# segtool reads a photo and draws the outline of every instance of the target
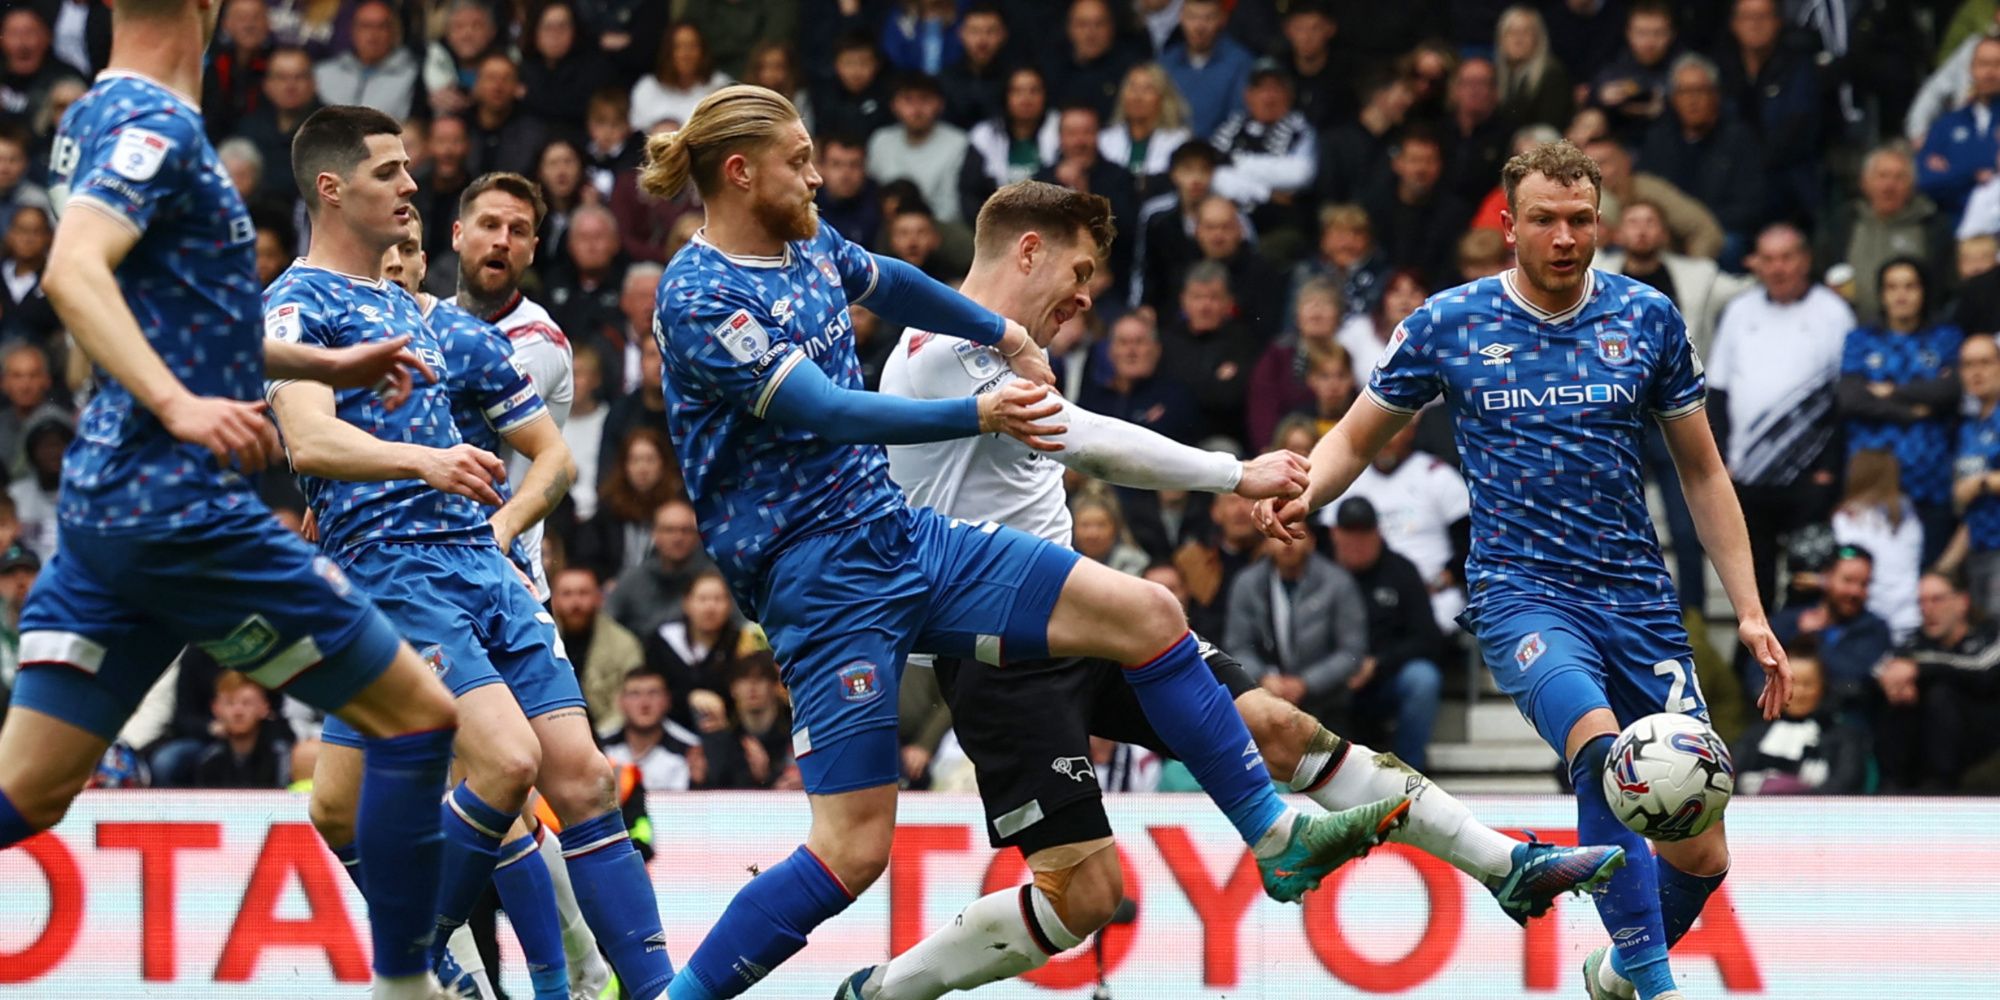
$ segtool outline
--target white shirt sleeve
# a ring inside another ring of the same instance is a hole
[[[1233,491],[1241,478],[1242,464],[1231,454],[1188,447],[1142,427],[1090,412],[1064,399],[1062,411],[1048,421],[1066,425],[1069,431],[1058,438],[1065,448],[1050,455],[1069,469],[1121,486],[1154,490],[1181,489],[1220,493]]]
[[[1428,474],[1429,484],[1427,491],[1436,505],[1441,524],[1447,527],[1470,515],[1469,492],[1463,477],[1444,462],[1433,460]]]

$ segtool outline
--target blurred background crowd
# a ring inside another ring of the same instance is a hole
[[[1706,366],[1715,423],[1750,526],[1759,586],[1805,679],[1781,721],[1752,724],[1759,674],[1736,655],[1731,611],[1706,566],[1662,442],[1644,442],[1652,505],[1697,645],[1700,684],[1755,793],[2000,790],[2000,416],[2000,172],[2000,1],[1983,0],[975,0],[225,0],[201,98],[208,129],[257,223],[259,271],[268,282],[302,250],[306,218],[288,168],[290,136],[322,104],[367,103],[406,120],[435,292],[455,292],[451,229],[460,192],[484,171],[513,170],[539,180],[550,207],[525,292],[552,312],[575,350],[575,408],[564,433],[583,473],[548,531],[552,608],[607,748],[652,791],[797,786],[777,666],[703,554],[666,428],[651,311],[662,267],[702,220],[695,196],[656,201],[635,183],[645,134],[676,127],[708,92],[741,80],[789,94],[817,139],[820,213],[846,236],[949,282],[964,275],[977,208],[998,185],[1033,177],[1107,196],[1120,231],[1083,314],[1051,346],[1065,395],[1181,441],[1240,454],[1310,445],[1351,406],[1396,323],[1432,293],[1509,268],[1498,167],[1522,145],[1567,136],[1603,169],[1598,266],[1653,284],[1677,303]],[[1550,757],[1485,678],[1456,622],[1471,525],[1448,411],[1434,407],[1392,443],[1304,546],[1266,543],[1239,498],[1071,485],[1079,550],[1181,594],[1195,627],[1239,656],[1273,692],[1466,788],[1551,788]],[[12,484],[0,500],[0,693],[10,682],[19,602],[54,547],[60,462],[90,375],[38,288],[53,228],[45,175],[55,125],[107,56],[110,10],[102,0],[8,3],[0,21],[0,455]],[[282,786],[309,772],[316,721],[190,651],[146,703],[104,779],[202,786]],[[911,670],[903,692],[906,778],[912,787],[966,788],[970,775],[927,671]],[[1184,788],[1186,775],[1134,748],[1102,744],[1095,755],[1107,789]],[[901,332],[856,307],[855,345],[871,383]],[[302,503],[283,476],[266,476],[273,505],[294,520]]]

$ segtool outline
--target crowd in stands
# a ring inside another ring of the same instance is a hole
[[[1652,285],[1676,302],[1707,372],[1712,420],[1750,525],[1757,584],[1804,678],[1779,722],[1747,724],[1762,676],[1707,628],[1726,620],[1660,435],[1640,443],[1706,693],[1753,792],[1993,789],[2000,699],[2000,373],[2000,2],[1968,0],[772,0],[225,0],[201,98],[208,129],[257,223],[259,271],[268,282],[302,249],[306,219],[288,167],[290,136],[322,104],[367,103],[406,120],[434,292],[456,291],[452,231],[459,193],[481,172],[515,170],[538,180],[550,205],[526,293],[547,305],[575,348],[576,403],[565,434],[583,474],[549,527],[553,611],[609,753],[636,766],[650,790],[796,786],[779,673],[704,555],[667,430],[651,311],[662,267],[702,221],[695,195],[656,201],[635,184],[645,134],[677,127],[706,94],[738,81],[790,95],[816,138],[820,214],[850,239],[951,282],[965,274],[978,205],[999,185],[1033,177],[1109,198],[1119,232],[1092,287],[1096,307],[1064,327],[1051,347],[1066,396],[1186,443],[1244,454],[1310,445],[1353,405],[1398,321],[1434,293],[1508,268],[1498,166],[1524,145],[1567,137],[1602,168],[1599,267]],[[1421,766],[1444,690],[1465,675],[1462,568],[1472,538],[1448,409],[1432,407],[1387,447],[1306,546],[1267,544],[1240,498],[1071,484],[1079,550],[1181,594],[1195,628],[1231,649],[1273,693]],[[110,15],[103,0],[8,3],[0,23],[0,452],[12,485],[0,499],[0,584],[10,639],[23,592],[53,550],[59,464],[90,376],[38,288],[53,229],[47,175],[55,123],[107,57]],[[129,741],[160,784],[282,784],[309,762],[311,719],[188,651]],[[960,787],[966,771],[925,670],[903,691],[906,772],[913,787]],[[1173,776],[1128,747],[1099,751],[1106,787],[1149,788]],[[855,346],[871,385],[901,331],[856,307]],[[283,517],[299,506],[282,477],[268,477]]]

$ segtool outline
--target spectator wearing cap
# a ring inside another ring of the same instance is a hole
[[[1422,127],[1413,127],[1404,131],[1391,156],[1392,175],[1362,198],[1389,264],[1395,268],[1415,268],[1423,273],[1434,287],[1454,285],[1456,240],[1470,216],[1471,208],[1442,187],[1443,155],[1438,133]]]
[[[1851,309],[1837,293],[1813,281],[1804,237],[1794,226],[1779,224],[1768,227],[1758,238],[1751,262],[1763,289],[1736,297],[1723,312],[1707,363],[1708,411],[1745,515],[1758,589],[1768,607],[1776,596],[1776,557],[1785,536],[1823,520],[1833,505],[1838,463],[1836,389],[1845,337],[1856,326]],[[1836,683],[1843,677],[1831,659],[1829,672]]]
[[[980,122],[1001,117],[1005,114],[1009,68],[1004,54],[1009,40],[1009,27],[999,5],[990,0],[981,0],[965,8],[959,18],[957,36],[964,57],[946,64],[937,75],[945,96],[944,120],[968,131]]]
[[[1936,119],[1929,129],[1917,157],[1919,189],[1956,221],[1975,186],[1992,175],[2000,145],[1995,135],[1995,110],[2000,107],[2000,38],[1984,37],[1977,42],[1972,55],[1970,97],[1963,106]]]
[[[1876,677],[1886,704],[1877,724],[1876,750],[1885,791],[1947,792],[1959,789],[1968,772],[2000,751],[2000,625],[1977,613],[1963,586],[1951,575],[1933,572],[1920,579],[1918,593],[1921,622],[1917,635],[1880,669]]]
[[[1340,717],[1351,700],[1350,680],[1359,674],[1369,649],[1368,608],[1352,575],[1316,551],[1313,534],[1301,541],[1264,540],[1262,557],[1240,573],[1229,586],[1227,627],[1224,645],[1267,691],[1321,718]]]
[[[1470,543],[1470,498],[1464,480],[1454,468],[1429,454],[1415,451],[1418,425],[1437,418],[1434,412],[1394,434],[1344,495],[1368,500],[1388,549],[1408,559],[1415,567],[1427,593],[1435,626],[1447,633],[1457,631],[1456,616],[1466,607],[1462,568]],[[1338,507],[1321,516],[1322,524],[1335,524]]]
[[[1245,431],[1245,409],[1250,377],[1264,342],[1238,318],[1229,270],[1218,261],[1204,260],[1189,269],[1182,284],[1178,312],[1165,325],[1162,336],[1162,372],[1192,389],[1199,416],[1194,441],[1223,438],[1241,445]]]
[[[1181,40],[1168,44],[1159,61],[1190,106],[1190,128],[1197,137],[1209,137],[1231,115],[1242,110],[1244,92],[1255,57],[1243,45],[1224,32],[1230,15],[1220,0],[1183,0],[1180,15]]]
[[[871,176],[880,184],[906,177],[914,182],[941,223],[960,221],[959,175],[969,145],[965,132],[940,120],[945,100],[936,78],[918,72],[904,75],[897,84],[890,104],[897,123],[879,128],[868,140],[867,161]]]
[[[1355,202],[1389,173],[1388,160],[1392,133],[1402,126],[1415,98],[1410,82],[1394,74],[1380,73],[1365,79],[1360,91],[1361,109],[1356,117],[1322,136],[1315,191],[1321,203]]]
[[[1738,792],[1751,795],[1832,794],[1857,794],[1866,790],[1871,743],[1866,727],[1836,711],[1826,695],[1825,669],[1815,640],[1801,639],[1788,644],[1786,651],[1793,675],[1789,698],[1777,720],[1756,719],[1738,740],[1733,754]]]
[[[1113,322],[1108,340],[1109,378],[1087,382],[1079,400],[1086,409],[1147,428],[1185,444],[1199,439],[1201,419],[1189,388],[1173,377],[1161,373],[1162,342],[1153,320],[1144,313],[1134,311]]]
[[[1300,216],[1301,198],[1311,186],[1318,159],[1318,133],[1293,106],[1292,82],[1280,63],[1267,57],[1254,63],[1244,95],[1243,109],[1230,114],[1211,136],[1212,144],[1225,155],[1225,164],[1218,170],[1215,181],[1216,192],[1250,207],[1260,233],[1290,230],[1296,235],[1307,224]]]
[[[731,76],[716,68],[703,33],[694,24],[683,22],[670,29],[656,56],[653,71],[636,82],[632,87],[629,123],[633,129],[647,133],[661,121],[686,122],[702,99],[736,81]]]
[[[1723,265],[1732,267],[1764,218],[1761,141],[1744,124],[1724,114],[1720,74],[1712,60],[1690,53],[1676,59],[1671,77],[1670,110],[1651,127],[1638,160],[1645,171],[1660,176],[1710,209],[1724,230],[1726,242],[1721,254]]]
[[[27,474],[15,480],[9,488],[21,526],[21,540],[44,559],[55,554],[58,529],[59,490],[64,453],[76,434],[75,419],[66,411],[52,403],[44,405],[25,421],[21,439]]]
[[[1405,763],[1420,771],[1426,768],[1428,747],[1438,710],[1442,678],[1438,663],[1443,651],[1443,638],[1433,618],[1429,593],[1415,565],[1385,546],[1374,505],[1364,497],[1352,497],[1338,503],[1332,534],[1336,562],[1353,577],[1368,611],[1368,654],[1347,684],[1354,693],[1354,723],[1361,726],[1394,719],[1394,733],[1388,744]]]
[[[1829,707],[1838,712],[1859,707],[1876,665],[1891,653],[1892,639],[1890,625],[1868,609],[1870,585],[1874,566],[1873,556],[1866,550],[1852,545],[1838,547],[1822,578],[1822,592],[1818,602],[1785,608],[1772,617],[1772,631],[1779,641],[1788,646],[1804,636],[1817,641],[1825,673]],[[1763,693],[1763,670],[1750,664],[1740,671],[1747,699],[1753,702]]]
[[[1079,103],[1088,104],[1097,111],[1100,121],[1109,119],[1119,87],[1127,70],[1141,60],[1141,55],[1119,41],[1112,5],[1106,0],[1070,0],[1065,22],[1066,47],[1052,47],[1057,54],[1046,68],[1051,103],[1059,107]]]
[[[977,122],[967,134],[968,153],[960,169],[959,182],[961,217],[976,219],[978,208],[1000,186],[1032,178],[1046,166],[1055,162],[1059,151],[1059,115],[1049,105],[1044,73],[1037,69],[1025,66],[1012,69],[1006,76],[1003,114]]]
[[[1188,127],[1190,113],[1186,101],[1158,63],[1142,63],[1129,70],[1120,91],[1115,115],[1099,134],[1099,150],[1105,160],[1128,168],[1142,202],[1161,191],[1175,151],[1193,136]]]
[[[1923,267],[1926,276],[1947,279],[1952,276],[1938,269],[1953,260],[1953,234],[1950,217],[1914,188],[1915,168],[1911,155],[1899,146],[1883,146],[1870,153],[1864,162],[1859,182],[1859,195],[1820,227],[1815,247],[1815,269],[1823,274],[1836,265],[1847,264],[1854,275],[1849,296],[1862,323],[1877,324],[1883,321],[1880,280],[1883,267],[1895,258],[1914,261]],[[1927,297],[1926,306],[1943,301],[1943,293]],[[1939,292],[1949,287],[1949,280],[1940,283]]]
[[[479,60],[473,86],[471,110],[466,120],[470,149],[469,169],[476,176],[498,171],[532,175],[536,172],[538,156],[549,137],[548,126],[540,119],[526,112],[519,104],[523,92],[518,68],[514,60],[505,53],[495,52]]]
[[[1138,190],[1128,166],[1105,159],[1100,153],[1099,142],[1104,118],[1090,104],[1079,102],[1062,107],[1058,119],[1056,159],[1036,174],[1034,179],[1105,197],[1109,201],[1113,221],[1135,219],[1138,212]],[[1109,297],[1121,300],[1128,294],[1134,239],[1129,232],[1117,232],[1108,251],[1108,275],[1114,280]]]
[[[1316,130],[1324,132],[1340,121],[1352,118],[1356,108],[1351,62],[1335,61],[1333,43],[1339,28],[1331,12],[1319,0],[1301,0],[1286,6],[1281,26],[1285,67],[1294,82],[1296,107]]]
[[[422,69],[413,50],[399,43],[398,19],[394,8],[384,0],[367,0],[355,7],[350,20],[350,44],[338,55],[320,61],[314,68],[316,88],[322,99],[332,104],[369,106],[400,120],[409,118]]]
[[[203,79],[202,115],[211,140],[217,142],[237,132],[242,119],[263,104],[263,83],[273,49],[268,9],[264,0],[226,0],[219,18],[219,28]]]

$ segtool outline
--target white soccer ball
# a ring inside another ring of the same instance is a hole
[[[1616,817],[1630,829],[1656,841],[1680,841],[1699,835],[1720,819],[1734,792],[1734,764],[1725,743],[1703,721],[1684,714],[1661,713],[1639,719],[1622,732],[1611,747],[1602,775],[1604,795]]]

